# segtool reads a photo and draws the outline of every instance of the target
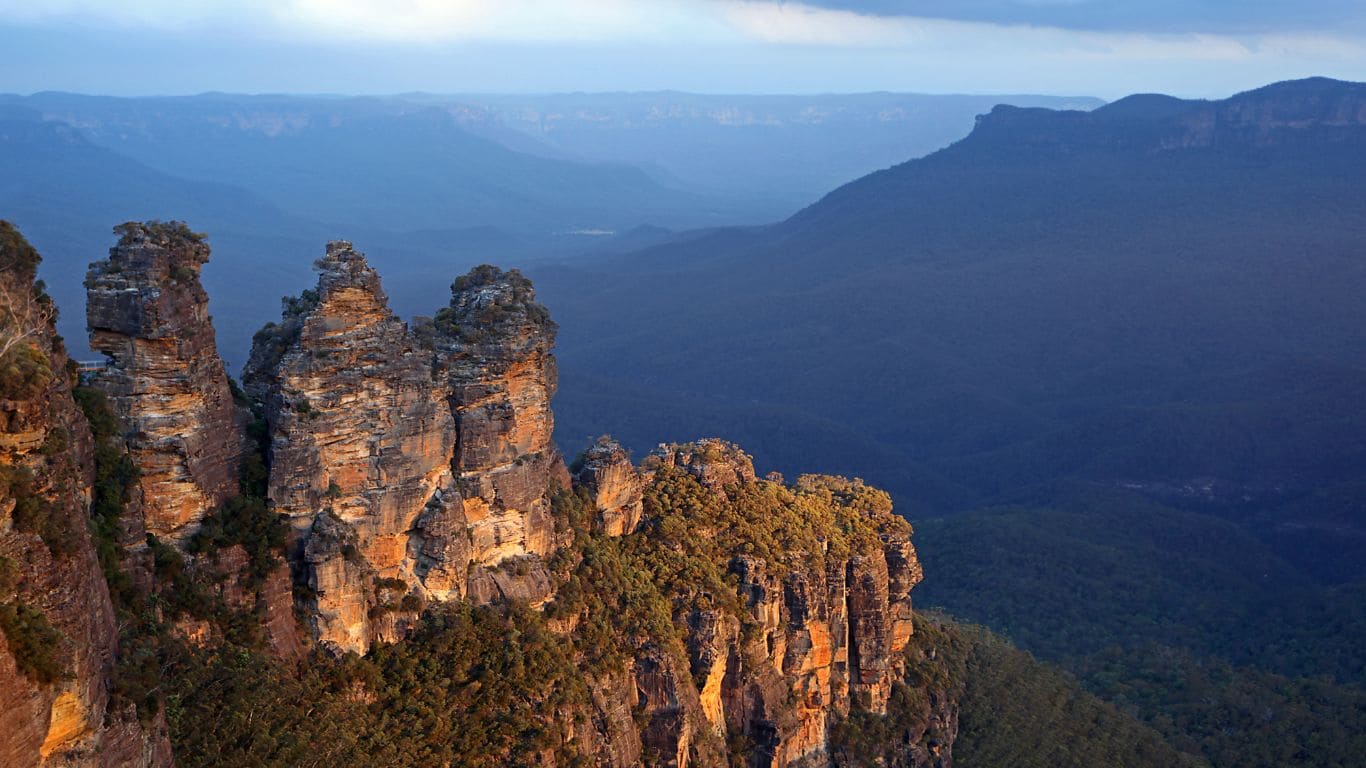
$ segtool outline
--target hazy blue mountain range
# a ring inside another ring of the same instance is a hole
[[[1136,96],[1088,113],[999,107],[980,121],[971,136],[938,153],[866,176],[775,226],[704,233],[626,256],[542,271],[539,285],[564,322],[563,367],[574,372],[561,409],[568,436],[582,423],[609,424],[630,440],[643,420],[665,421],[681,432],[706,431],[709,420],[736,417],[752,431],[745,441],[778,467],[822,457],[844,471],[860,468],[913,504],[943,510],[962,508],[1050,478],[1076,476],[1190,498],[1271,505],[1358,475],[1366,445],[1342,408],[1366,388],[1363,242],[1366,238],[1364,86],[1326,81],[1282,84],[1214,103]],[[690,403],[646,419],[650,402]]]
[[[318,241],[350,237],[384,269],[395,304],[402,312],[431,312],[450,276],[486,260],[509,264],[594,250],[623,251],[660,242],[671,230],[766,222],[785,217],[835,184],[948,143],[969,131],[974,115],[999,102],[1094,105],[1091,99],[894,95],[782,97],[716,97],[669,93],[513,97],[416,95],[368,98],[227,95],[156,98],[116,98],[44,92],[30,96],[0,96],[0,206],[47,255],[43,274],[62,307],[79,307],[84,266],[108,248],[112,223],[136,219],[183,219],[212,234],[216,256],[206,273],[227,358],[240,364],[252,331],[275,314],[277,295],[298,291],[313,280],[300,266]],[[83,319],[69,311],[60,328],[78,351],[83,347]]]
[[[483,125],[519,131],[537,141],[528,151],[548,146],[572,156],[603,161],[627,162],[656,170],[693,188],[765,199],[786,208],[804,206],[837,186],[874,171],[937,150],[968,134],[976,118],[998,104],[1059,109],[1091,109],[1104,103],[1097,99],[1018,95],[931,95],[888,93],[814,95],[710,95],[664,92],[529,96],[462,94],[451,98],[484,111],[464,113],[473,131]],[[446,97],[430,97],[438,103]]]

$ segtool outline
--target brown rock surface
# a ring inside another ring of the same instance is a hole
[[[130,713],[110,712],[109,688],[118,646],[113,607],[86,523],[93,476],[93,443],[87,424],[71,395],[66,353],[53,328],[50,302],[33,287],[37,255],[7,221],[0,223],[0,341],[10,348],[2,361],[7,366],[20,360],[23,382],[8,381],[0,395],[0,567],[0,605],[37,611],[60,636],[57,646],[49,649],[63,676],[48,684],[22,669],[8,642],[0,643],[0,765],[24,768],[31,766],[146,766],[170,764],[168,744],[145,731]]]
[[[301,546],[314,594],[317,638],[343,649],[362,651],[387,632],[371,622],[385,613],[375,580],[401,580],[426,598],[453,599],[464,595],[463,527],[449,465],[456,437],[444,394],[432,381],[430,354],[418,348],[406,325],[390,311],[377,274],[347,242],[332,242],[316,265],[321,275],[316,289],[287,302],[282,323],[259,332],[243,379],[248,392],[263,403],[271,434],[269,498],[273,509],[288,516]]]
[[[652,455],[652,466],[676,467],[694,475],[704,485],[720,493],[728,486],[754,481],[756,477],[752,458],[737,445],[717,438],[706,438],[691,443],[683,444],[661,445]]]
[[[96,378],[96,385],[105,391],[126,429],[126,442],[140,473],[146,531],[182,545],[208,512],[238,491],[238,469],[244,449],[243,420],[233,401],[227,378],[215,344],[215,335],[198,272],[209,257],[209,246],[181,223],[129,223],[115,229],[121,238],[106,260],[92,264],[87,279],[87,317],[92,348],[107,355],[110,367]]]
[[[530,282],[516,270],[505,271],[484,264],[452,284],[452,301],[433,318],[431,338],[456,429],[456,445],[451,465],[462,493],[474,563],[486,570],[511,557],[546,558],[556,547],[555,525],[551,517],[550,491],[555,487],[569,487],[570,481],[561,456],[552,441],[553,419],[549,405],[557,385],[556,363],[551,353],[557,329],[544,307],[537,303]],[[523,581],[520,591],[535,603],[549,598],[549,592],[534,594],[538,580]]]
[[[574,479],[590,491],[598,514],[597,527],[608,536],[620,536],[633,532],[639,523],[643,512],[642,494],[645,481],[630,461],[629,453],[618,443],[608,438],[601,438],[582,456],[582,464]]]

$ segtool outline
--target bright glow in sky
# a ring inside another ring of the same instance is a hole
[[[1220,96],[1268,82],[1312,75],[1366,80],[1366,3],[1349,0],[1308,0],[1247,4],[1209,0],[1005,0],[880,2],[876,0],[815,0],[815,4],[761,0],[92,0],[0,0],[0,39],[9,51],[0,65],[0,90],[14,92],[54,89],[117,94],[190,93],[209,90],[350,93],[676,89],[707,92],[917,91],[924,92],[1035,92],[1117,96],[1136,91],[1160,91],[1186,96]]]

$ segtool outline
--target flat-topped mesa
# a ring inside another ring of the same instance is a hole
[[[453,282],[451,303],[436,314],[431,326],[438,373],[444,380],[458,438],[451,464],[464,498],[463,511],[469,526],[475,564],[489,569],[510,558],[519,558],[518,572],[532,574],[514,589],[534,602],[543,599],[541,561],[558,546],[551,516],[550,490],[571,484],[561,456],[552,441],[553,419],[549,404],[557,385],[556,363],[551,351],[557,329],[544,307],[536,302],[530,281],[519,272],[482,265]],[[492,570],[486,570],[498,590],[507,594],[508,578]],[[487,596],[492,585],[475,573],[478,599]]]
[[[205,293],[200,282],[200,269],[210,256],[209,246],[181,222],[130,222],[114,228],[120,239],[106,260],[92,264],[87,277],[87,317],[91,347],[109,358],[108,368],[95,377],[95,384],[106,393],[125,430],[127,446],[139,470],[148,533],[182,544],[208,512],[239,491],[239,466],[245,448],[243,415],[234,404],[227,375],[218,353]]]
[[[317,639],[340,648],[364,652],[376,639],[395,640],[424,600],[461,598],[469,555],[462,520],[445,520],[461,506],[449,467],[456,435],[444,391],[433,382],[430,352],[419,349],[407,326],[390,311],[377,274],[348,242],[335,241],[315,264],[320,274],[317,288],[285,302],[283,320],[258,332],[244,376],[245,389],[263,405],[270,432],[269,497],[273,510],[289,517],[294,534],[293,558],[302,561],[314,598],[312,618]]]

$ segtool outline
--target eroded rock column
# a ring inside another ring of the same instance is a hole
[[[418,348],[406,325],[391,312],[377,274],[348,242],[335,241],[316,265],[320,274],[317,288],[287,301],[282,321],[259,332],[243,379],[248,393],[263,404],[271,432],[269,498],[274,511],[287,515],[296,533],[296,559],[302,559],[313,598],[317,638],[345,649],[363,651],[376,639],[395,639],[425,600],[463,597],[468,554],[460,496],[452,481],[450,462],[456,434],[444,391],[433,382],[430,352]]]
[[[561,456],[552,441],[553,417],[549,405],[558,381],[552,349],[557,329],[543,306],[536,302],[530,281],[516,270],[505,271],[484,264],[453,282],[451,304],[437,313],[432,325],[432,338],[456,428],[457,440],[451,464],[461,491],[476,570],[471,573],[471,595],[478,600],[509,598],[541,602],[548,598],[550,588],[543,561],[557,546],[550,496],[551,489],[571,484]]]
[[[235,406],[224,367],[218,353],[206,295],[200,283],[200,269],[210,256],[210,246],[181,222],[127,223],[115,228],[121,238],[106,260],[92,264],[86,280],[88,294],[87,315],[91,347],[109,357],[109,367],[94,379],[106,393],[124,428],[129,452],[141,471],[140,482],[147,532],[182,545],[209,511],[238,492],[238,472],[244,449],[243,416]]]

